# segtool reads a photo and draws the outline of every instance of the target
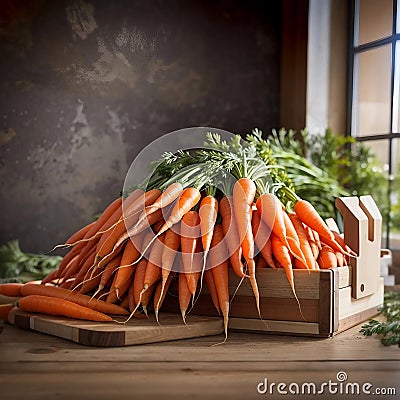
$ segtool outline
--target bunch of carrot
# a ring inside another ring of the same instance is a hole
[[[24,310],[102,321],[112,321],[111,315],[129,315],[126,320],[143,312],[147,314],[150,305],[157,317],[171,283],[175,281],[178,288],[180,310],[184,320],[200,291],[204,278],[215,307],[224,318],[226,333],[228,324],[230,297],[228,287],[229,269],[242,278],[250,280],[259,310],[259,296],[256,277],[257,268],[271,267],[284,269],[294,294],[295,290],[293,268],[313,269],[334,267],[345,264],[349,252],[340,236],[329,229],[310,203],[299,199],[294,206],[294,212],[288,213],[276,195],[267,192],[256,198],[256,186],[250,178],[241,178],[234,185],[232,195],[208,195],[193,187],[184,187],[176,181],[163,190],[152,189],[145,192],[139,189],[135,190],[124,200],[119,198],[110,203],[98,219],[74,233],[64,244],[70,248],[57,269],[47,276],[40,285],[29,284],[23,285],[14,294],[23,296],[17,304]]]

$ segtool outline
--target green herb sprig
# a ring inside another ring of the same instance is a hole
[[[385,317],[386,321],[382,322],[372,318],[368,323],[362,326],[360,331],[363,335],[368,336],[377,335],[381,337],[382,344],[386,346],[397,345],[400,347],[400,293],[392,292],[387,292],[384,297],[384,303],[380,311]]]

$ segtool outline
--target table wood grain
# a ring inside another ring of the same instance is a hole
[[[271,394],[260,395],[256,386],[266,378],[271,382],[297,383],[312,382],[318,385],[329,380],[335,380],[339,371],[347,372],[348,382],[370,382],[374,388],[396,388],[397,396],[378,396],[383,399],[400,399],[400,349],[396,347],[385,348],[376,337],[363,337],[359,332],[360,325],[331,338],[325,339],[230,332],[227,343],[219,344],[223,339],[222,335],[152,344],[109,348],[88,347],[45,334],[22,330],[6,324],[0,336],[0,387],[1,399],[112,399],[116,398],[133,399],[259,399],[264,398],[289,399],[310,398],[310,396]],[[337,397],[326,392],[321,398],[375,398],[352,395]]]

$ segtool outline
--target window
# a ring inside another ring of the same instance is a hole
[[[356,140],[355,146],[362,144],[368,147],[376,154],[378,163],[376,167],[383,170],[385,178],[379,188],[384,197],[383,201],[378,203],[382,211],[384,224],[383,228],[384,246],[393,249],[400,249],[400,118],[399,105],[400,83],[400,15],[400,0],[353,0],[352,7],[352,44],[350,48],[349,64],[350,78],[348,112],[348,131]]]

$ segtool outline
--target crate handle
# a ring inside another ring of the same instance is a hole
[[[377,292],[380,273],[380,256],[381,246],[382,216],[371,195],[356,197],[340,197],[336,199],[335,205],[343,217],[344,235],[344,239],[346,243],[358,256],[350,258],[350,264],[352,268],[352,297],[356,299],[362,298]]]

